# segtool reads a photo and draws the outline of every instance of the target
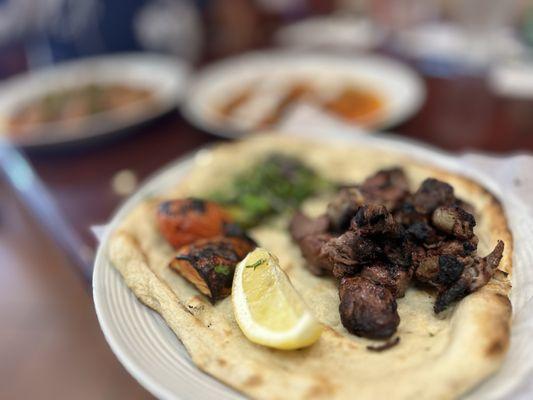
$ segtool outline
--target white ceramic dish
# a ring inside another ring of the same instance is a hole
[[[267,79],[272,80],[275,84],[269,86],[285,85],[307,76],[325,87],[342,77],[342,82],[351,82],[360,87],[376,91],[385,101],[383,113],[373,126],[373,129],[382,129],[401,123],[418,111],[425,98],[425,87],[420,77],[407,66],[386,57],[357,54],[346,56],[289,51],[265,51],[246,54],[216,63],[199,72],[189,87],[188,93],[182,107],[183,114],[195,126],[217,135],[231,138],[240,137],[251,128],[250,115],[246,112],[228,121],[220,117],[217,107],[247,85]]]
[[[111,264],[107,255],[107,247],[110,233],[120,224],[123,219],[139,202],[156,194],[167,190],[184,178],[195,162],[201,166],[209,155],[209,149],[204,149],[180,159],[168,166],[148,180],[146,184],[119,209],[105,230],[96,257],[93,278],[93,295],[96,311],[101,328],[111,348],[123,365],[142,385],[159,398],[189,400],[225,400],[244,399],[242,395],[199,370],[192,362],[183,345],[158,314],[140,303],[126,285],[120,275]],[[389,151],[396,151],[410,157],[439,166],[448,170],[466,175],[483,182],[494,193],[499,194],[498,187],[485,176],[467,168],[456,158],[436,150],[402,140],[381,135],[364,135],[336,136],[334,131],[331,140],[340,140],[347,145],[363,145]]]
[[[152,93],[152,99],[148,101],[146,107],[133,104],[132,112],[128,112],[129,105],[122,107],[120,112],[124,117],[117,116],[116,111],[105,111],[80,118],[79,128],[71,129],[60,123],[46,123],[38,125],[34,134],[24,137],[13,139],[16,145],[32,148],[64,145],[96,138],[115,133],[148,121],[168,112],[177,107],[185,92],[185,82],[189,69],[182,63],[166,56],[146,53],[130,53],[86,58],[49,67],[16,76],[0,83],[0,127],[0,135],[7,136],[7,120],[21,105],[55,91],[73,88],[93,83],[99,84],[114,83],[149,89]]]

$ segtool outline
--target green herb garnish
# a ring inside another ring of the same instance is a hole
[[[230,274],[230,268],[229,266],[221,265],[217,265],[214,267],[214,271],[218,274],[221,274],[226,276]]]
[[[308,197],[333,187],[333,185],[320,176],[312,169],[296,158],[280,154],[272,154],[251,168],[237,175],[231,185],[223,191],[214,194],[210,197],[224,206],[230,211],[236,222],[245,228],[255,226],[267,217],[278,214],[298,208]]]
[[[267,261],[263,258],[258,260],[252,264],[244,266],[247,268],[253,268],[255,272],[255,270],[257,267]]]

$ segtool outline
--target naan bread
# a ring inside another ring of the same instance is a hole
[[[184,344],[196,366],[250,397],[264,399],[452,399],[471,389],[499,368],[508,347],[511,315],[509,298],[512,251],[512,240],[501,205],[491,194],[472,181],[426,165],[418,164],[398,154],[362,148],[337,147],[274,136],[263,136],[229,144],[222,144],[200,158],[186,180],[167,197],[202,196],[228,183],[234,174],[254,163],[268,152],[277,151],[296,155],[331,179],[344,182],[359,182],[380,168],[399,165],[405,169],[413,189],[429,175],[454,185],[457,196],[476,206],[480,255],[488,254],[499,238],[505,242],[505,251],[498,271],[490,283],[437,317],[433,312],[434,296],[423,290],[410,288],[405,297],[398,300],[401,322],[397,333],[401,339],[399,345],[380,353],[368,351],[366,346],[380,343],[349,334],[340,323],[337,286],[334,279],[314,276],[307,270],[297,247],[292,243],[286,228],[287,218],[279,218],[251,231],[252,236],[264,247],[276,254],[295,287],[326,328],[318,342],[308,348],[295,351],[279,351],[253,344],[244,337],[234,319],[230,297],[213,305],[167,265],[174,252],[159,233],[155,223],[155,210],[160,199],[150,199],[139,205],[112,236],[108,250],[111,259],[139,300],[160,314]],[[303,206],[307,212],[316,215],[323,212],[328,199],[311,199]]]

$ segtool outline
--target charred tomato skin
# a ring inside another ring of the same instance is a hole
[[[215,203],[195,198],[184,198],[165,201],[160,204],[157,211],[157,222],[160,232],[165,238],[174,248],[178,249],[185,245],[195,242],[196,240],[209,238],[224,234],[224,227],[231,220],[224,209]]]

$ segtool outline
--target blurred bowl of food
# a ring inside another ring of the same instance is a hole
[[[0,135],[16,145],[31,148],[57,146],[92,140],[125,130],[154,119],[176,108],[183,97],[188,67],[184,64],[167,56],[143,53],[126,54],[92,57],[64,63],[22,74],[5,81],[0,86]]]

